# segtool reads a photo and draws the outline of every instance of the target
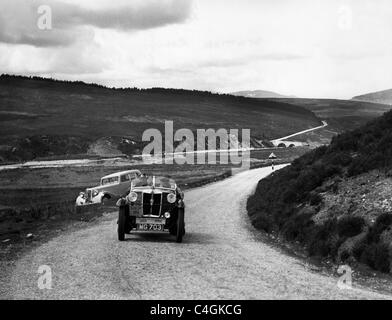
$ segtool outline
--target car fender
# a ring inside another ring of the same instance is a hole
[[[76,200],[75,203],[76,206],[82,206],[86,204],[86,200],[83,196],[79,195]]]
[[[102,202],[104,198],[110,199],[114,197],[113,196],[111,193],[104,191],[101,192],[97,195],[101,197],[101,200]]]
[[[183,200],[181,199],[178,200],[178,206],[177,204],[178,208],[182,208],[185,209],[185,204]]]

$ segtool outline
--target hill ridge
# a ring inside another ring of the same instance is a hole
[[[352,100],[361,101],[373,102],[377,103],[381,103],[385,104],[392,105],[392,89],[385,89],[387,90],[383,90],[369,93],[356,96],[352,98]]]

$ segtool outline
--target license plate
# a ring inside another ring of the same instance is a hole
[[[164,225],[162,224],[137,224],[137,230],[144,231],[164,231]]]
[[[165,225],[165,218],[136,218],[136,224],[150,224]]]

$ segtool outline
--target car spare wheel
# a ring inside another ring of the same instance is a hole
[[[120,206],[119,208],[118,227],[118,240],[120,241],[124,241],[125,239],[125,226],[126,220],[127,206]]]
[[[185,233],[184,214],[184,208],[179,208],[178,210],[177,223],[176,242],[181,244],[183,236]]]

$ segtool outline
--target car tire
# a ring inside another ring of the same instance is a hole
[[[184,208],[179,208],[178,210],[177,223],[176,242],[181,244],[183,236],[185,233],[184,213]]]
[[[106,195],[104,195],[101,199],[101,203],[103,206],[107,206],[110,199],[110,196]]]
[[[118,226],[117,230],[118,236],[118,240],[120,241],[124,241],[125,239],[125,226],[126,222],[127,206],[120,206],[119,209]]]

